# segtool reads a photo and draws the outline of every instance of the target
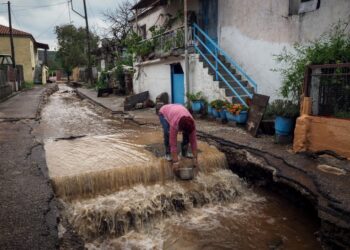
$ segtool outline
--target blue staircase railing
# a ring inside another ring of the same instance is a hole
[[[216,81],[217,80],[221,79],[232,92],[235,96],[244,106],[248,106],[245,100],[241,97],[224,76],[220,73],[219,68],[219,64],[233,81],[237,83],[237,84],[249,98],[253,98],[253,93],[249,92],[249,91],[237,78],[219,58],[220,55],[224,56],[225,60],[231,64],[248,82],[254,89],[256,92],[257,88],[257,85],[255,81],[249,77],[246,73],[232,58],[228,56],[226,52],[219,47],[197,24],[193,24],[193,36],[195,41],[194,46],[196,50],[203,58],[208,64],[215,72]],[[200,33],[214,48],[212,51],[208,46],[199,35]],[[215,65],[210,61],[206,55],[209,53],[215,60]],[[199,46],[199,44],[205,49],[204,53]]]

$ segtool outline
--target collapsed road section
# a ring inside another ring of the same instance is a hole
[[[348,185],[350,165],[348,161],[335,158],[330,156],[316,157],[312,158],[308,155],[299,154],[297,155],[287,152],[265,147],[259,147],[253,143],[246,145],[235,142],[229,139],[202,132],[200,136],[201,139],[217,146],[220,150],[226,154],[230,168],[234,172],[240,176],[255,183],[277,191],[298,205],[303,205],[304,208],[312,208],[317,215],[320,222],[320,230],[319,234],[323,243],[328,247],[335,249],[347,249],[350,244],[350,196]]]

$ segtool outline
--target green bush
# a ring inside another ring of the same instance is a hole
[[[219,111],[223,109],[224,107],[228,102],[224,100],[218,99],[215,100],[210,103],[211,107]]]
[[[32,81],[28,81],[30,82],[24,82],[23,84],[23,88],[26,89],[32,89],[34,86],[34,82]]]
[[[282,86],[280,90],[281,95],[285,98],[290,98],[294,101],[299,101],[299,98],[302,92],[302,87],[304,78],[305,68],[309,65],[343,63],[350,62],[350,36],[348,27],[348,23],[343,21],[333,25],[331,29],[325,33],[318,39],[313,41],[306,45],[297,43],[294,46],[294,51],[287,51],[285,48],[282,53],[276,56],[276,61],[286,66],[284,67],[272,70],[281,72],[283,79]]]
[[[187,93],[186,96],[187,97],[189,101],[202,101],[206,102],[206,98],[203,95],[201,91],[200,92],[192,93]]]
[[[267,111],[265,114],[267,116],[280,116],[288,118],[295,118],[299,116],[299,106],[291,101],[289,100],[283,100],[279,99],[274,101],[268,106]]]
[[[96,91],[97,90],[99,89],[103,89],[107,88],[108,84],[108,73],[106,71],[102,71],[100,76],[95,86]]]

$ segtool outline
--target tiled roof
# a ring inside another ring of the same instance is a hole
[[[13,28],[12,30],[13,36],[18,36],[31,38],[37,47],[40,48],[45,49],[49,49],[49,47],[47,44],[36,42],[32,34],[19,30]],[[0,24],[0,36],[8,36],[10,35],[10,31],[9,27],[5,26]]]
[[[13,27],[12,32],[13,30],[13,35],[18,36],[24,36],[31,37],[33,36],[29,33],[15,29]],[[10,31],[9,27],[2,25],[0,25],[0,35],[10,35]]]

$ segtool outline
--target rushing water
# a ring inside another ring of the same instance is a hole
[[[141,128],[122,122],[87,102],[79,99],[70,88],[62,85],[60,91],[51,96],[49,102],[42,112],[41,130],[44,140],[49,172],[56,193],[61,200],[63,217],[85,242],[85,247],[89,249],[320,249],[319,245],[314,234],[318,226],[301,211],[279,197],[261,190],[253,190],[227,168],[225,156],[214,147],[204,143],[199,143],[199,159],[200,171],[193,181],[186,182],[177,180],[173,175],[167,162],[156,156],[162,146],[161,132],[159,128]],[[66,229],[61,224],[61,232]],[[185,160],[183,164],[192,164]]]

